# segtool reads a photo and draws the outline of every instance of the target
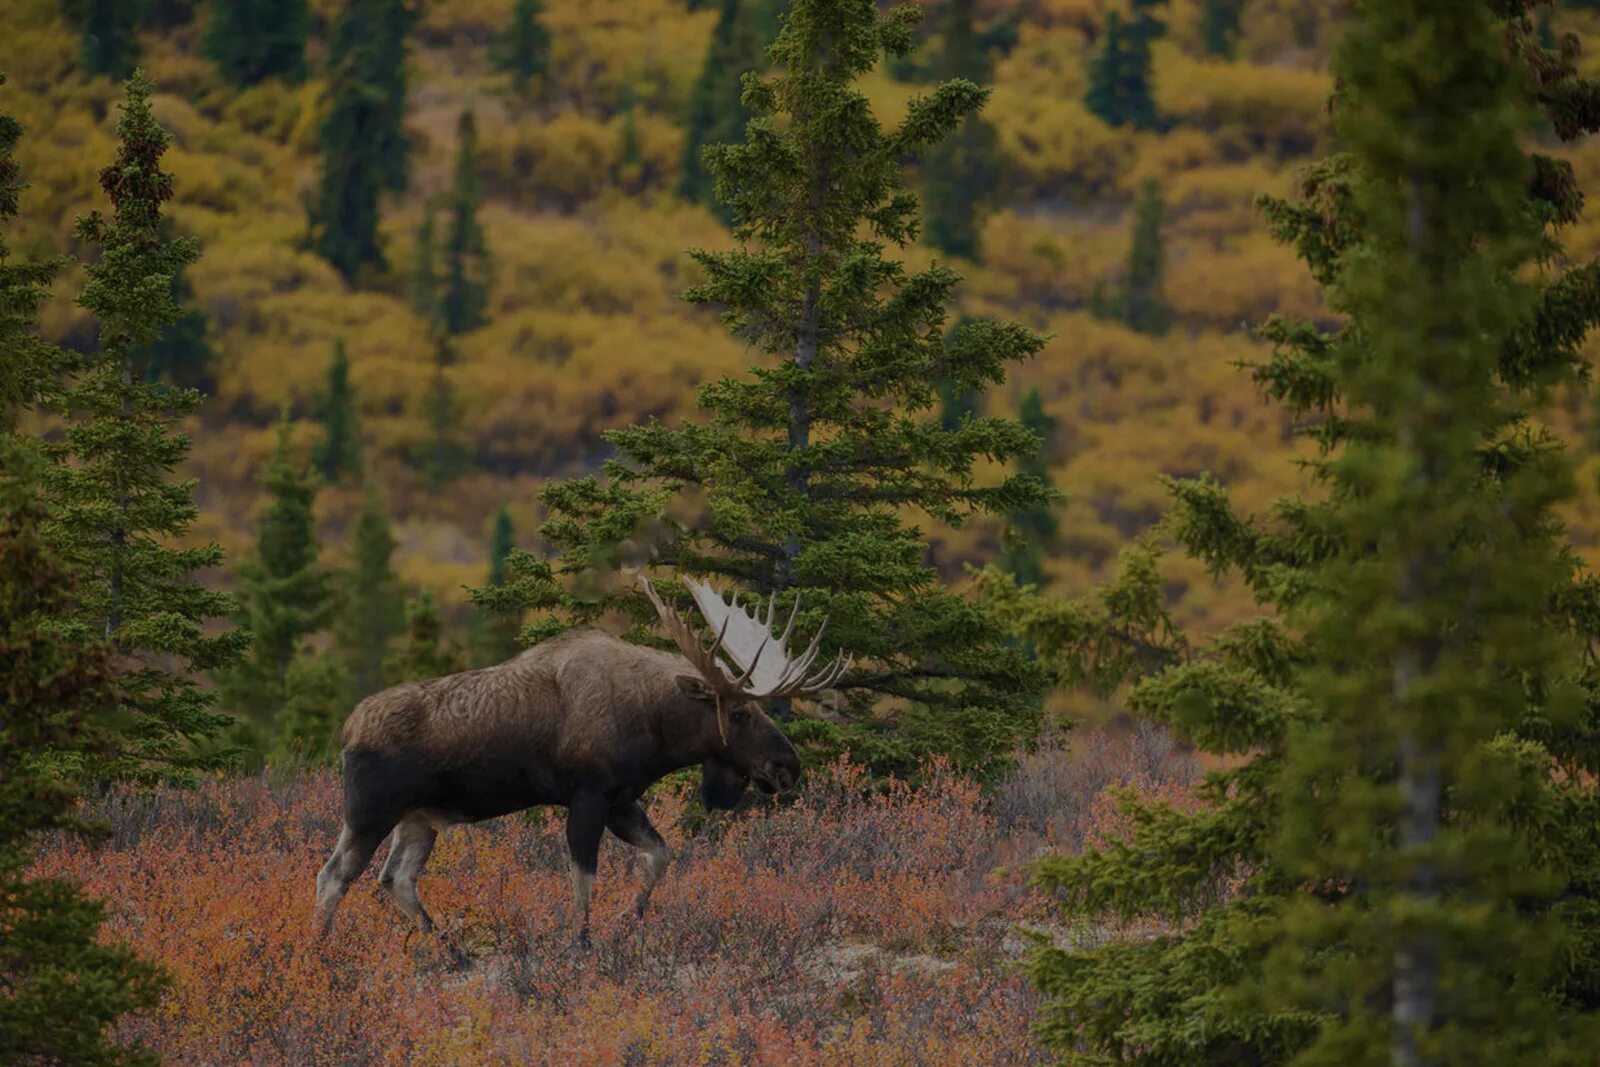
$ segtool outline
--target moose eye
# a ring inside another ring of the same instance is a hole
[[[749,711],[744,709],[737,709],[732,714],[732,720],[737,723],[746,723],[751,719],[751,715]]]

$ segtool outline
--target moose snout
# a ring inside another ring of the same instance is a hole
[[[776,791],[783,791],[792,788],[798,779],[799,769],[798,764],[788,760],[771,759],[766,762],[763,769],[763,776],[772,784]]]

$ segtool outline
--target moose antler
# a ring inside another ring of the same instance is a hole
[[[834,685],[854,661],[842,651],[824,669],[807,676],[820,651],[820,641],[828,623],[826,618],[807,648],[797,657],[790,656],[786,647],[800,609],[798,596],[781,636],[773,633],[777,598],[769,599],[765,619],[738,604],[736,593],[730,603],[708,583],[684,579],[702,615],[718,635],[710,646],[703,644],[677,612],[658,597],[648,580],[640,580],[669,635],[706,680],[723,695],[746,700],[816,694]],[[718,653],[725,654],[743,673],[738,675],[724,665]]]

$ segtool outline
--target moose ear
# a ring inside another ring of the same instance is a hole
[[[676,680],[681,690],[690,697],[696,700],[708,703],[715,703],[715,693],[702,677],[694,675],[679,675]]]

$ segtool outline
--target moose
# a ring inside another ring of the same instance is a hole
[[[339,841],[317,878],[316,918],[321,937],[330,933],[338,904],[387,836],[390,845],[379,884],[425,932],[434,928],[416,887],[440,831],[541,805],[563,805],[580,944],[589,944],[589,906],[601,839],[606,829],[644,855],[646,870],[632,909],[642,918],[651,892],[670,862],[671,853],[638,801],[648,786],[674,770],[701,764],[701,797],[711,810],[733,808],[751,783],[768,796],[794,786],[801,770],[797,751],[759,705],[767,699],[818,694],[836,684],[853,662],[843,651],[813,673],[827,619],[800,656],[791,656],[787,647],[800,607],[797,597],[782,634],[773,632],[776,597],[769,598],[765,617],[696,579],[684,582],[715,638],[707,645],[646,579],[641,585],[681,655],[636,645],[594,628],[572,629],[495,666],[389,688],[358,703],[342,730],[344,813]]]

